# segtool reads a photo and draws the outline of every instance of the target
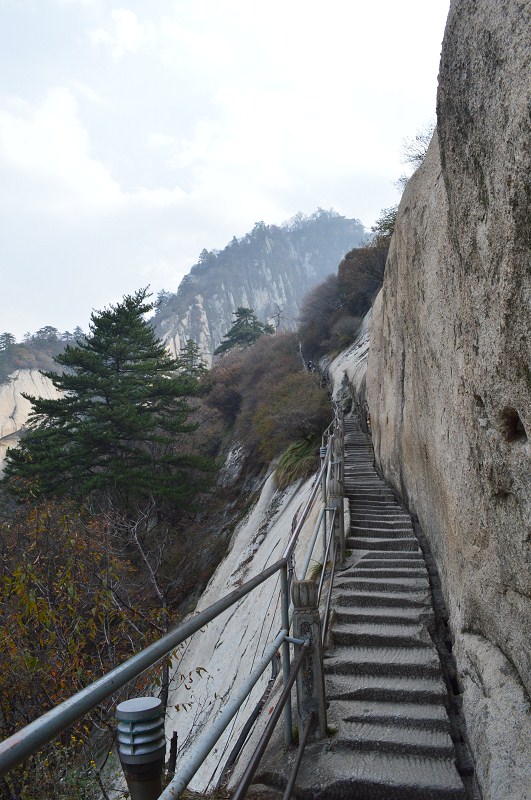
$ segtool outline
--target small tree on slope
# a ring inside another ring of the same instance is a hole
[[[164,502],[186,506],[197,490],[199,472],[209,466],[205,460],[185,453],[176,445],[176,437],[195,429],[186,422],[190,409],[186,398],[194,391],[190,378],[178,374],[179,363],[169,355],[143,316],[155,307],[148,300],[147,289],[143,289],[114,306],[92,314],[89,334],[54,359],[64,370],[62,374],[44,373],[63,394],[62,398],[51,400],[28,396],[33,408],[28,432],[22,437],[19,448],[8,450],[5,473],[9,488],[21,495],[65,495],[83,500],[92,495],[105,496],[114,507],[132,510],[155,498],[159,509]]]
[[[223,337],[225,341],[221,343],[214,352],[216,356],[236,347],[245,348],[253,344],[258,338],[264,334],[272,334],[275,332],[273,326],[259,322],[252,308],[238,307],[234,313],[234,323],[232,327]]]

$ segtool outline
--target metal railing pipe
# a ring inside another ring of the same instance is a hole
[[[297,776],[299,771],[308,737],[314,720],[315,714],[313,711],[308,717],[301,736],[299,742],[297,754],[288,783],[283,795],[283,800],[290,800],[296,781]]]
[[[313,488],[295,528],[291,536],[288,544],[283,554],[283,558],[288,558],[296,546],[297,540],[318,492],[324,475],[326,474],[326,470],[331,448],[330,441],[327,447],[327,454],[319,473],[316,478]],[[323,503],[324,499],[325,495],[323,495]]]
[[[337,560],[337,550],[336,541],[334,540],[332,563],[326,602],[322,622],[322,645],[324,646],[326,639],[330,610],[331,597],[333,589],[333,585]]]
[[[273,642],[268,647],[253,673],[244,681],[237,694],[223,709],[213,723],[209,725],[206,735],[203,735],[187,757],[186,762],[160,796],[159,800],[175,800],[179,797],[202,764],[263,673],[268,666],[278,649],[284,641],[288,631],[283,629]]]
[[[286,567],[286,559],[282,558],[243,585],[195,616],[191,618],[166,635],[87,687],[83,689],[0,743],[0,775],[8,771],[49,742],[53,740],[64,730],[126,684],[140,675],[170,653],[180,644],[237,602],[279,570]]]
[[[290,626],[289,606],[290,602],[287,567],[283,567],[280,572],[281,580],[281,625],[289,634]],[[290,746],[292,742],[292,710],[291,697],[288,697],[284,711],[284,740],[286,746]],[[285,686],[289,680],[290,672],[290,648],[288,640],[284,639],[282,646],[282,658],[283,680]]]
[[[326,565],[328,561],[328,557],[330,550],[331,544],[334,539],[334,526],[336,511],[336,509],[333,509],[329,528],[330,534],[327,539],[325,551],[323,555],[323,566],[320,577],[318,589],[318,597],[320,600],[323,585],[326,573]]]
[[[301,650],[294,664],[288,681],[285,686],[276,706],[271,715],[266,727],[254,752],[247,766],[240,782],[235,792],[232,797],[232,800],[243,800],[257,768],[264,753],[285,704],[290,698],[291,690],[311,643],[308,638],[301,648]]]

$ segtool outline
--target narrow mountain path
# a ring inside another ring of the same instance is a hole
[[[345,493],[349,500],[351,525],[347,543],[346,567],[337,571],[332,596],[332,616],[324,658],[329,738],[308,743],[292,797],[304,800],[467,800],[472,797],[459,775],[447,708],[450,702],[437,649],[429,633],[436,628],[428,570],[411,519],[373,467],[373,451],[355,419],[345,419]],[[261,766],[258,781],[269,788],[271,799],[279,797],[295,758],[296,750],[286,752],[280,742]]]
[[[359,800],[425,800],[442,798],[464,800],[466,794],[455,764],[455,755],[446,708],[447,694],[437,651],[428,631],[433,614],[427,568],[409,517],[374,469],[372,452],[365,437],[354,420],[345,420],[345,493],[350,502],[351,528],[347,544],[350,566],[336,575],[333,598],[334,612],[329,645],[325,655],[329,725],[338,730],[330,742],[330,755],[335,755],[328,791],[316,797],[355,797]]]

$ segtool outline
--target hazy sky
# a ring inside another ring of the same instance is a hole
[[[394,182],[406,168],[401,164],[402,142],[434,117],[438,64],[449,0],[266,0],[123,0],[0,0],[0,259],[1,281],[0,330],[22,335],[50,323],[61,330],[88,326],[89,313],[144,285],[174,291],[203,248],[216,249],[251,230],[256,221],[279,224],[301,211],[310,214],[320,205],[371,225],[381,209],[398,201]]]

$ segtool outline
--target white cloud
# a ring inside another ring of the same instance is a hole
[[[48,91],[39,103],[33,106],[19,98],[3,98],[0,102],[0,166],[25,177],[20,183],[27,191],[18,195],[21,206],[26,210],[33,208],[48,216],[59,216],[64,222],[80,220],[80,215],[100,216],[110,213],[116,213],[131,208],[160,209],[178,205],[186,194],[178,186],[146,188],[139,185],[126,193],[107,167],[92,155],[89,134],[79,118],[77,100],[69,89],[58,87]],[[17,199],[4,193],[2,200],[12,208]]]
[[[109,26],[90,30],[88,34],[89,40],[93,45],[107,47],[115,61],[119,60],[127,54],[137,54],[143,51],[149,51],[156,42],[157,36],[155,25],[151,21],[141,22],[133,11],[122,8],[111,10]]]
[[[102,5],[102,0],[54,0],[60,6],[79,6],[93,9],[97,10],[101,9]]]
[[[8,167],[32,177],[41,184],[47,184],[46,199],[49,211],[68,215],[81,211],[108,211],[118,206],[121,198],[120,186],[112,177],[106,167],[91,157],[89,137],[79,118],[76,99],[70,90],[63,88],[54,88],[47,92],[39,104],[32,106],[17,99],[4,101],[0,108],[0,160]],[[36,196],[30,203],[38,204],[40,199]]]
[[[77,80],[72,80],[70,86],[80,95],[95,105],[107,108],[113,108],[111,101],[87,84]]]

